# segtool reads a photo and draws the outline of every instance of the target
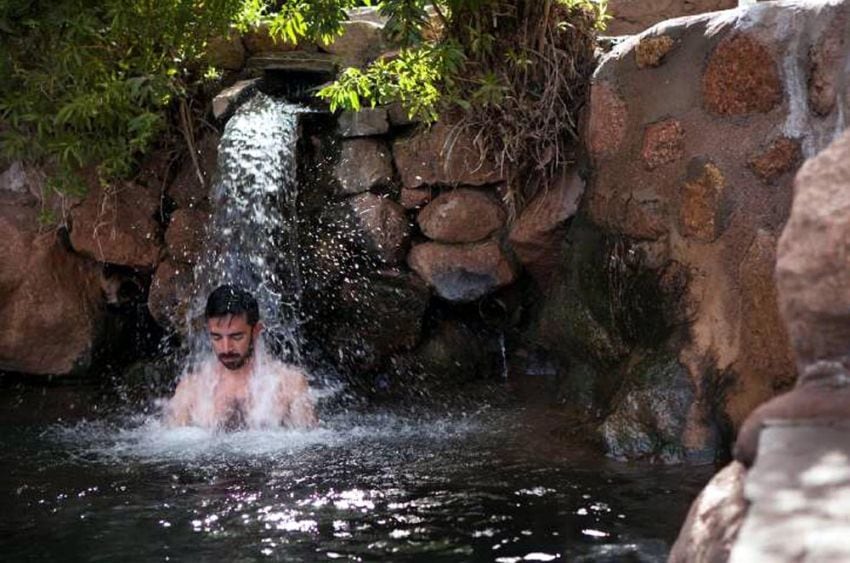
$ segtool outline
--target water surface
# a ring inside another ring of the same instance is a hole
[[[266,560],[303,561],[341,560],[370,561],[663,561],[693,497],[708,479],[713,468],[669,467],[612,462],[559,436],[557,413],[509,405],[466,407],[437,412],[354,410],[326,416],[320,428],[312,431],[248,431],[225,434],[196,429],[164,429],[152,415],[104,415],[84,420],[48,423],[4,421],[0,429],[1,491],[5,497],[0,522],[0,556],[7,561],[243,561]]]

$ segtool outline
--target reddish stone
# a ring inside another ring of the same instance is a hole
[[[443,193],[421,210],[417,219],[423,233],[431,239],[443,242],[475,242],[485,238],[504,225],[506,214],[498,202],[490,196],[482,192],[468,189],[458,189]]]
[[[200,170],[200,178],[198,171],[190,157],[186,156],[181,164],[173,183],[169,186],[167,193],[179,208],[203,206],[207,202],[211,186],[217,170],[218,145],[221,137],[216,133],[207,133],[196,145],[196,154]]]
[[[400,263],[403,259],[410,232],[410,224],[403,208],[397,203],[387,198],[370,193],[366,193],[352,197],[348,201],[357,224],[367,243],[384,263],[392,265]]]
[[[545,286],[555,273],[559,262],[559,250],[563,242],[566,223],[577,211],[579,202],[584,191],[585,183],[574,170],[563,175],[555,185],[544,191],[531,201],[513,224],[508,240],[520,262],[541,286]]]
[[[429,203],[432,199],[434,192],[433,188],[402,188],[400,194],[400,204],[406,209],[415,209],[423,206]]]
[[[799,141],[783,137],[773,142],[768,149],[762,153],[751,158],[748,163],[753,172],[764,181],[769,183],[775,181],[779,176],[796,169],[802,159],[802,153]]]
[[[708,163],[703,166],[698,175],[685,183],[683,187],[679,215],[679,221],[680,231],[683,236],[697,239],[703,242],[712,242],[719,236],[721,229],[719,212],[725,186],[725,180],[720,170],[713,163]]]
[[[846,132],[825,150],[804,163],[796,177],[793,208],[778,245],[776,275],[781,309],[788,326],[791,339],[798,361],[803,363],[850,356],[850,316],[842,313],[850,310],[850,268],[847,263],[850,252],[850,173],[850,133]]]
[[[413,188],[435,184],[456,185],[463,184],[476,186],[501,181],[502,177],[492,158],[484,152],[469,132],[456,130],[447,120],[441,120],[428,129],[421,130],[413,136],[397,140],[393,145],[393,152],[397,168],[401,177],[404,187]]]
[[[443,298],[449,301],[460,302],[472,301],[514,281],[516,275],[514,270],[496,241],[459,245],[430,242],[412,247],[407,259],[408,265],[424,279]]]
[[[667,207],[663,201],[657,199],[643,200],[630,199],[626,206],[624,220],[618,227],[624,235],[641,240],[656,240],[664,236],[669,232]]]
[[[71,211],[71,244],[76,251],[98,261],[139,268],[154,268],[158,262],[160,249],[160,229],[155,217],[159,210],[160,198],[154,191],[132,183],[124,183],[105,189],[91,190],[83,202]]]
[[[676,120],[671,119],[649,125],[645,129],[641,155],[647,169],[652,170],[662,165],[681,159],[684,153],[684,131],[680,123]]]
[[[196,209],[178,209],[172,215],[171,220],[165,234],[166,251],[171,259],[177,262],[185,264],[194,264],[203,247],[206,228],[210,218],[207,212]]]
[[[38,235],[36,229],[35,214],[13,207],[0,207],[0,232],[6,241],[12,240],[13,244],[4,246],[5,255],[3,263],[19,271],[11,277],[6,267],[0,267],[0,284],[3,290],[0,296],[0,312],[4,321],[0,327],[0,370],[34,374],[66,374],[86,369],[91,359],[91,354],[103,322],[102,298],[100,292],[100,268],[94,263],[66,250],[54,230]],[[32,221],[28,227],[23,221]]]
[[[615,154],[625,136],[627,120],[627,111],[625,103],[618,95],[611,86],[605,83],[593,84],[591,89],[590,112],[587,137],[589,150],[593,156],[597,158]]]
[[[635,57],[636,65],[641,69],[660,66],[661,62],[666,54],[674,47],[674,41],[669,36],[663,35],[655,37],[645,37],[641,39],[635,49]]]
[[[187,326],[187,309],[190,303],[190,297],[194,279],[192,266],[173,262],[167,259],[159,264],[151,283],[148,298],[148,308],[155,321],[163,327],[184,332]]]
[[[718,115],[740,115],[752,113],[766,113],[778,105],[782,99],[782,87],[775,60],[767,48],[750,36],[739,34],[722,41],[715,50],[710,59],[702,80],[704,103],[707,110]]]

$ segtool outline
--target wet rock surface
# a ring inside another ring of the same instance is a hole
[[[358,194],[388,183],[393,177],[392,156],[388,148],[383,142],[373,139],[353,139],[343,141],[339,160],[335,168],[335,174],[342,194]]]
[[[472,301],[512,282],[515,277],[515,271],[497,243],[493,241],[488,242],[456,245],[431,242],[415,245],[411,250],[407,259],[409,266],[416,272],[443,298],[449,301],[460,302]]]
[[[161,229],[156,217],[160,204],[159,194],[154,191],[132,183],[124,183],[90,191],[83,202],[72,210],[70,240],[74,250],[97,261],[137,268],[153,269],[159,260],[161,241]]]
[[[503,226],[507,215],[495,198],[484,192],[467,189],[456,189],[440,195],[424,207],[418,214],[418,223],[423,233],[431,239],[443,242],[475,242],[484,239]]]

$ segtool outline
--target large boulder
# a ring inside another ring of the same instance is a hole
[[[160,199],[157,192],[134,183],[122,183],[107,187],[91,190],[82,203],[72,210],[70,239],[74,250],[97,261],[143,269],[152,269],[158,264],[161,242],[161,229],[156,217],[160,208]]]
[[[340,156],[334,170],[342,194],[358,194],[385,185],[391,181],[393,175],[392,158],[390,151],[383,142],[373,139],[352,139],[343,141]]]
[[[743,426],[736,442],[735,457],[749,466],[754,462],[758,448],[758,438],[764,423],[771,419],[802,420],[850,420],[850,353],[846,344],[850,338],[850,293],[850,271],[845,258],[850,249],[850,189],[850,133],[845,133],[826,149],[803,165],[795,180],[793,208],[779,243],[776,267],[776,277],[782,313],[787,323],[800,375],[796,387],[790,392],[775,398],[762,405],[751,414]]]
[[[380,107],[375,108],[364,108],[358,111],[345,111],[341,113],[338,120],[339,132],[342,137],[356,137],[386,134],[389,130],[388,112],[386,108]]]
[[[767,2],[745,8],[666,21],[617,45],[602,60],[593,77],[585,137],[594,167],[579,214],[628,246],[651,250],[647,255],[657,266],[676,264],[686,281],[677,302],[682,310],[679,321],[663,339],[647,345],[652,349],[680,349],[678,360],[695,384],[688,429],[682,435],[684,449],[700,451],[716,442],[718,435],[735,434],[754,407],[789,387],[796,374],[788,335],[782,326],[772,274],[775,242],[790,211],[792,177],[802,158],[817,154],[843,125],[841,114],[850,108],[825,103],[810,107],[804,85],[817,81],[816,95],[828,96],[829,86],[846,80],[846,66],[836,62],[836,46],[850,31],[847,3]],[[626,296],[642,293],[646,287],[614,284],[605,289],[608,304],[616,310]],[[635,347],[609,368],[622,371],[634,361]],[[817,252],[840,245],[826,243]]]
[[[4,259],[0,268],[0,312],[4,319],[0,331],[0,371],[11,371],[32,374],[64,374],[83,371],[89,366],[103,322],[104,315],[100,284],[100,270],[95,263],[70,252],[54,230],[38,234],[37,208],[11,203],[4,198],[0,200],[0,235],[4,241]]]
[[[498,182],[503,179],[491,155],[487,154],[468,131],[458,129],[449,118],[445,118],[428,128],[420,130],[411,136],[396,140],[393,145],[393,154],[404,188],[415,188],[434,184],[455,185],[467,184],[475,186]]]
[[[443,242],[476,242],[488,237],[495,231],[503,226],[506,218],[506,213],[495,198],[485,192],[468,189],[457,189],[441,194],[419,212],[417,219],[422,232],[431,239]]]
[[[453,302],[465,302],[475,300],[513,282],[517,273],[496,241],[459,245],[430,242],[414,246],[408,255],[408,265],[424,279],[437,293],[440,297]]]

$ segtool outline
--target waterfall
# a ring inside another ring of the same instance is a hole
[[[221,284],[233,284],[248,290],[257,298],[264,327],[265,345],[277,356],[296,364],[301,363],[300,310],[302,283],[297,252],[298,217],[297,212],[298,186],[296,175],[296,144],[298,137],[298,114],[306,109],[259,94],[240,108],[228,122],[219,146],[218,175],[211,195],[215,209],[207,235],[207,246],[194,270],[195,285],[188,313],[190,358],[199,359],[209,348],[203,324],[203,312],[208,294]]]

